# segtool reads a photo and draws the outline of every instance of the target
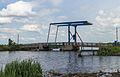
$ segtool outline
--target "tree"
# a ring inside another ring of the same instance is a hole
[[[12,40],[9,38],[8,40],[8,44],[9,46],[14,45],[16,45],[16,43]]]

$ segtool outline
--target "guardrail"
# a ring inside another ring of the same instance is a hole
[[[28,47],[37,47],[46,45],[51,46],[68,46],[68,42],[59,42],[53,43],[55,42],[52,42],[48,43],[39,43],[25,44],[21,44],[21,46]],[[82,43],[78,42],[77,44],[78,46],[89,47],[94,47],[107,46],[112,46],[112,44],[104,43],[94,43],[86,42]],[[74,42],[71,42],[70,45],[74,45]]]

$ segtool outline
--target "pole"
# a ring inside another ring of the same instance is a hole
[[[47,43],[48,44],[50,32],[51,26],[50,24],[48,32]]]
[[[55,43],[56,43],[58,31],[58,27],[60,26],[57,26],[56,34],[55,39]]]
[[[17,36],[17,44],[19,44],[19,33]]]
[[[116,42],[118,42],[118,28],[116,26]]]
[[[75,42],[75,47],[76,45],[76,41],[77,43],[76,36],[77,31],[76,27],[78,26],[75,26],[75,40],[74,38]]]
[[[70,23],[68,26],[68,45],[70,45]]]

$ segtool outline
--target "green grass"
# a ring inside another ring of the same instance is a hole
[[[42,70],[40,64],[36,62],[29,60],[25,60],[20,62],[18,61],[14,61],[10,63],[6,64],[5,68],[4,69],[4,70],[1,69],[0,73],[0,77],[43,77],[42,72]]]
[[[101,47],[98,52],[98,55],[101,56],[119,56],[120,54],[120,47],[114,46],[110,46],[108,47]]]

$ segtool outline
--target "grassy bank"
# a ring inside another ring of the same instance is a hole
[[[11,46],[7,45],[0,45],[0,51],[27,51],[31,49],[28,48],[24,48],[20,46],[22,45],[9,45]]]
[[[97,55],[102,56],[120,56],[120,47],[114,46],[110,46],[106,47],[100,47],[100,48]]]
[[[42,70],[40,64],[36,62],[30,61],[32,60],[26,60],[28,61],[24,61],[18,62],[19,61],[14,61],[11,63],[6,64],[5,68],[3,69],[5,70],[1,70],[0,73],[0,77],[43,77],[42,72]]]

